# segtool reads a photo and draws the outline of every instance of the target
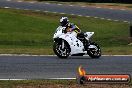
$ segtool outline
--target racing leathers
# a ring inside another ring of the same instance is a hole
[[[68,23],[65,27],[67,27],[65,29],[65,33],[70,32],[72,33],[77,37],[78,34],[82,32],[81,31],[76,25],[72,23]]]

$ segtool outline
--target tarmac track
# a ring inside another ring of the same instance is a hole
[[[38,79],[57,78],[75,78],[77,73],[77,68],[81,65],[85,68],[88,74],[113,74],[131,74],[132,76],[132,56],[103,56],[99,59],[90,59],[92,58],[86,56],[84,57],[70,57],[67,59],[59,59],[58,57],[54,56],[0,56],[0,79]],[[45,11],[61,13],[72,14],[83,16],[90,16],[108,19],[124,21],[128,21],[128,22],[132,21],[132,10],[121,10],[107,9],[101,8],[87,7],[71,6],[54,4],[40,3],[19,2],[18,2],[14,0],[12,1],[8,0],[0,0],[0,7],[5,8],[6,7],[12,8],[19,9],[39,11]]]
[[[0,0],[0,7],[4,8],[8,7],[11,8],[20,9],[27,10],[42,11],[47,11],[56,13],[69,14],[83,16],[91,16],[97,18],[112,20],[118,21],[118,20],[127,22],[131,22],[132,20],[132,10],[124,10],[126,9],[121,10],[111,9],[91,7],[80,6],[70,5],[55,4],[47,3],[39,2],[41,3],[37,2],[33,3],[29,2],[18,1],[14,0]]]
[[[78,67],[81,65],[83,66],[87,73],[88,74],[126,74],[131,74],[132,76],[132,56],[102,56],[101,58],[97,59],[91,59],[91,58],[87,56],[79,57],[70,57],[67,59],[60,59],[56,56],[0,56],[0,79],[38,79],[57,78],[75,78],[76,76]]]

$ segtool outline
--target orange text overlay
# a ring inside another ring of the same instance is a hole
[[[105,75],[97,74],[92,74],[94,75],[90,74],[92,75],[88,74],[90,75],[84,75],[85,78],[87,82],[113,82],[126,83],[130,82],[130,75],[123,75],[115,74],[117,75],[113,74],[115,75],[109,74],[103,74]]]

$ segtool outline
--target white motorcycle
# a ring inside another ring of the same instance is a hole
[[[60,26],[56,29],[56,33],[55,31],[53,38],[54,40],[53,49],[54,53],[60,58],[67,58],[69,55],[74,56],[84,56],[82,55],[87,54],[92,58],[99,58],[101,55],[101,50],[99,46],[99,45],[94,42],[93,42],[90,40],[91,36],[95,33],[93,32],[86,32],[76,37],[76,36],[75,32],[69,32],[65,33],[65,27]]]

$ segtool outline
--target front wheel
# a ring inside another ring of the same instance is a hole
[[[92,44],[91,42],[89,46],[88,44],[87,54],[92,58],[99,58],[101,55],[101,50],[99,46],[99,45],[94,42],[92,42]]]
[[[54,42],[53,49],[54,53],[60,58],[67,58],[70,54],[70,49],[69,45],[66,41],[62,40],[61,42]]]

